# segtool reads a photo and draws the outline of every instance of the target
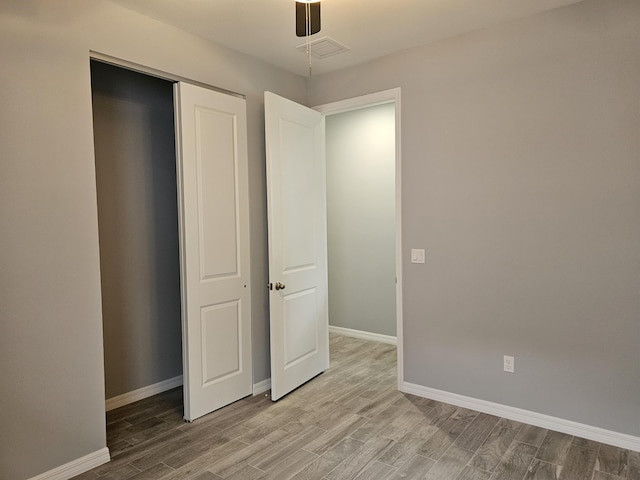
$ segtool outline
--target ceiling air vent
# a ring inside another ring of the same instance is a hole
[[[349,51],[349,48],[328,37],[324,37],[310,42],[311,54],[314,58],[322,59],[343,53]],[[306,43],[295,48],[306,54]]]

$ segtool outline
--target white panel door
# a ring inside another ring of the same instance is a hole
[[[324,118],[320,113],[269,92],[265,92],[265,109],[269,238],[270,312],[271,382],[272,400],[276,400],[325,370],[329,365],[328,336],[328,313],[325,164],[324,153]]]
[[[183,343],[184,417],[188,422],[251,394],[252,390],[250,278],[249,265],[249,236],[246,107],[244,99],[223,94],[185,83],[176,83],[175,88],[176,130],[180,236]]]

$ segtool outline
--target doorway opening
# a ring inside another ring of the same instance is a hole
[[[338,151],[338,173],[347,161],[341,157],[342,140],[335,149],[324,134],[328,116],[353,111],[346,121],[362,132],[350,141],[356,146],[344,156],[357,156],[355,166],[348,166],[349,178],[338,180],[346,200],[337,197],[333,235],[347,237],[349,248],[340,255],[340,241],[333,249],[336,276],[351,276],[344,285],[347,295],[334,295],[334,312],[343,310],[343,321],[360,321],[359,326],[341,327],[343,333],[379,341],[383,338],[391,343],[394,323],[396,327],[397,385],[402,386],[401,212],[400,201],[399,108],[400,89],[395,89],[309,109],[270,92],[265,92],[265,114],[267,157],[267,195],[268,199],[271,351],[271,396],[274,401],[305,383],[330,367],[329,336],[331,292],[328,279],[331,275],[326,256],[329,249],[326,217],[332,215],[326,201],[333,186],[326,182],[333,159],[325,157],[325,150]],[[382,169],[371,168],[373,150],[360,147],[373,145],[380,133],[371,125],[385,131],[388,145],[373,147],[386,151]],[[376,228],[376,218],[380,220],[380,205],[367,210],[372,196],[378,195],[386,189],[384,206],[387,228]],[[363,129],[358,126],[368,115],[367,107],[386,112],[387,121],[372,121]],[[382,304],[369,309],[372,297],[377,297],[375,278],[383,279],[387,286]],[[382,310],[375,328],[366,319],[376,307]],[[363,217],[370,217],[368,232],[361,236],[357,226],[362,227]],[[384,253],[375,248],[365,251],[375,243],[385,243]],[[359,304],[349,305],[350,296],[359,298]],[[381,271],[372,269],[374,263],[385,264]],[[369,178],[361,172],[364,168],[374,172]],[[386,176],[386,184],[370,180]],[[349,208],[360,203],[345,215],[345,202]],[[391,108],[372,108],[384,104],[391,104]],[[363,189],[355,188],[358,182],[366,184]],[[386,329],[386,333],[374,333],[374,329]],[[344,133],[345,140],[356,136]],[[340,116],[337,123],[345,123]],[[382,263],[379,257],[387,257]]]
[[[173,82],[143,74],[91,59],[91,72],[102,295],[106,410],[111,410],[182,385],[183,376],[179,247]]]
[[[325,116],[326,134],[327,200],[329,330],[334,333],[396,345],[397,353],[397,384],[400,389],[403,382],[402,342],[402,285],[400,157],[400,89],[393,89],[316,107]]]
[[[326,142],[328,251],[329,315],[329,331],[394,344],[396,338],[395,297],[395,111],[393,103],[388,103],[332,115],[326,117]]]

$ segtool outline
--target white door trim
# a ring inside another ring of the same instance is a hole
[[[394,103],[395,109],[395,207],[396,222],[395,247],[396,271],[396,308],[397,336],[397,378],[398,390],[404,383],[403,352],[403,331],[402,288],[402,249],[401,168],[401,88],[396,88],[312,107],[324,115],[331,115],[387,103]]]

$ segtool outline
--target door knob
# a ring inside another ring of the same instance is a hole
[[[275,285],[275,289],[278,290],[283,290],[285,289],[285,285],[279,282],[278,281]]]

